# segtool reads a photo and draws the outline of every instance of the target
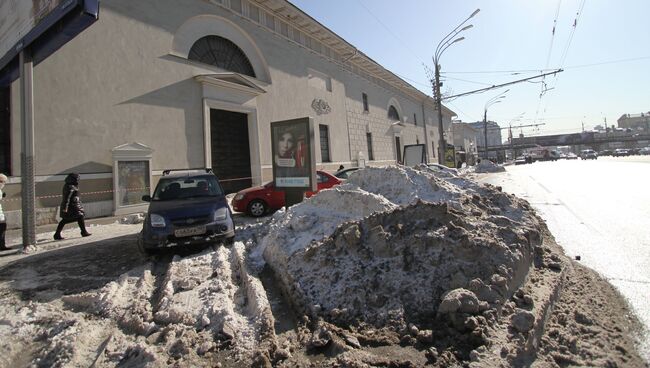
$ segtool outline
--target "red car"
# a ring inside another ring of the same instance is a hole
[[[245,212],[255,217],[262,216],[270,210],[276,210],[285,206],[285,196],[284,191],[276,190],[274,182],[270,182],[264,185],[245,189],[238,192],[232,201],[232,206],[235,212]],[[324,189],[330,188],[341,183],[341,180],[330,174],[322,171],[317,171],[317,192]],[[309,190],[305,193],[306,197],[310,197],[316,193]]]

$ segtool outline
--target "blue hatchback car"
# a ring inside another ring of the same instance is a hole
[[[155,189],[153,196],[142,196],[143,200],[150,203],[138,244],[140,251],[146,255],[151,255],[161,248],[209,243],[219,243],[232,244],[235,234],[234,225],[231,211],[222,188],[217,178],[210,169],[203,171],[188,171],[181,173],[172,173],[168,169],[164,172]]]

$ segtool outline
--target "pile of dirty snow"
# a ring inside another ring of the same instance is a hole
[[[462,178],[438,175],[429,168],[392,167],[368,168],[355,172],[345,185],[329,190],[275,215],[270,225],[269,233],[262,241],[264,259],[274,271],[294,307],[307,315],[341,325],[363,322],[378,325],[416,321],[441,311],[441,301],[444,305],[443,312],[469,311],[476,313],[497,306],[523,282],[533,258],[533,248],[540,243],[538,220],[525,203],[492,187],[482,186]]]
[[[500,165],[496,164],[491,161],[487,160],[484,160],[474,166],[469,168],[469,172],[482,173],[489,173],[504,172],[506,171],[504,167]]]
[[[177,358],[191,359],[217,350],[219,346],[225,344],[233,349],[235,357],[248,358],[273,329],[273,319],[266,293],[259,279],[252,277],[246,269],[243,244],[239,241],[231,248],[220,247],[214,251],[210,250],[184,258],[177,256],[166,267],[150,264],[130,271],[98,290],[63,297],[63,301],[70,306],[114,321],[122,332],[145,337],[151,361],[165,362],[167,355]]]
[[[328,236],[342,223],[348,221],[365,217],[373,213],[398,208],[395,204],[381,196],[361,190],[357,186],[350,184],[343,184],[328,190],[322,191],[317,195],[287,210],[280,210],[274,215],[269,227],[267,236],[262,239],[261,246],[253,252],[251,261],[261,267],[266,261],[286,268],[286,257],[304,248],[311,242],[320,240]]]

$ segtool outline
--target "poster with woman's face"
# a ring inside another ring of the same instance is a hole
[[[313,181],[312,169],[316,166],[311,162],[313,157],[311,145],[313,141],[311,125],[309,118],[303,118],[286,121],[272,122],[271,127],[274,181],[277,188],[282,188],[311,189]]]

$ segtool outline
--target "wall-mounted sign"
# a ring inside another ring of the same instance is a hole
[[[327,102],[328,101],[326,101],[322,99],[314,99],[312,102],[311,106],[318,115],[320,115],[327,114],[331,112],[331,108]]]
[[[422,144],[417,144],[413,145],[404,145],[404,166],[414,167],[420,164],[426,164],[426,155],[425,146]]]
[[[272,153],[273,159],[273,175],[275,183],[275,187],[279,188],[317,191],[314,139],[314,123],[312,118],[306,117],[304,118],[283,121],[271,122]]]
[[[142,196],[150,194],[150,178],[149,161],[118,161],[118,185],[117,192],[119,204],[121,206],[137,205],[143,203]]]
[[[120,215],[130,213],[147,211],[148,203],[142,201],[142,196],[151,194],[151,184],[152,180],[151,167],[151,163],[153,150],[145,145],[137,142],[133,142],[118,146],[112,149],[113,163],[114,215]]]

